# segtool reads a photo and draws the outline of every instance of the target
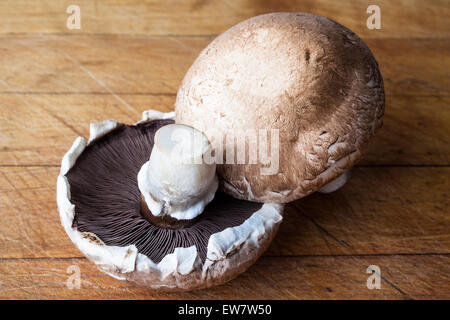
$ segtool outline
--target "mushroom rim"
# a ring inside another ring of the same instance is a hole
[[[106,245],[98,236],[90,232],[81,232],[71,226],[75,217],[75,205],[71,203],[70,185],[66,175],[76,162],[78,158],[89,144],[112,131],[121,125],[113,120],[107,120],[90,125],[91,130],[88,145],[82,137],[77,138],[62,160],[60,173],[57,180],[57,200],[61,223],[69,237],[72,241],[84,255],[98,266],[100,270],[120,280],[127,280],[127,275],[136,271],[151,273],[156,272],[160,283],[155,284],[155,288],[168,287],[164,280],[170,274],[185,276],[194,271],[199,271],[201,275],[200,282],[204,282],[208,276],[208,269],[217,262],[228,259],[244,248],[248,247],[257,249],[265,245],[266,239],[272,239],[281,222],[284,205],[269,203],[263,205],[240,225],[227,228],[211,235],[208,243],[206,260],[202,264],[195,245],[186,248],[182,247],[175,248],[174,252],[166,255],[159,263],[155,263],[148,257],[140,253],[134,244],[122,247]],[[164,113],[154,110],[148,110],[143,113],[143,119],[135,124],[156,120],[174,119],[174,112]],[[241,234],[246,234],[246,238],[238,239]],[[222,234],[226,231],[226,235]]]

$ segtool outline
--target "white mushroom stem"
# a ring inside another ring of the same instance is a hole
[[[318,190],[319,193],[325,193],[323,194],[331,193],[339,189],[344,186],[351,176],[351,169],[349,169],[342,174],[338,177]]]
[[[199,215],[213,198],[218,186],[218,180],[215,173],[216,169],[216,163],[207,163],[206,159],[213,159],[209,156],[212,148],[206,136],[201,132],[191,127],[183,125],[172,124],[160,128],[156,133],[154,139],[154,146],[149,161],[143,165],[138,175],[138,186],[152,215],[158,217],[168,216],[180,220],[190,220]]]

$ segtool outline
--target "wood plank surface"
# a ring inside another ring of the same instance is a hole
[[[174,37],[170,36],[152,37],[106,35],[88,36],[84,35],[66,36],[53,35],[49,36],[5,35],[0,37],[0,71],[2,77],[0,84],[0,92],[29,93],[108,93],[123,94],[127,93],[142,94],[175,94],[185,73],[200,52],[215,37]],[[386,95],[449,95],[450,40],[422,39],[367,39],[366,42],[379,63],[384,80]]]
[[[63,0],[42,1],[26,0],[0,1],[1,33],[8,34],[26,33],[53,34],[70,34],[74,33],[91,34],[186,35],[208,35],[221,33],[233,25],[253,16],[265,13],[284,11],[308,12],[325,16],[346,26],[364,38],[445,38],[449,36],[450,24],[450,12],[447,0],[420,1],[416,0],[392,1],[388,0],[342,0],[338,1],[332,0],[239,0],[235,1],[173,0],[166,1],[118,0],[113,1],[91,0],[79,0],[75,1]],[[80,5],[82,21],[80,30],[67,30],[66,25],[67,14],[65,9],[72,4]],[[366,21],[369,16],[366,12],[368,5],[377,4],[381,8],[382,30],[369,30],[366,26]]]
[[[420,1],[318,0],[247,1],[191,0],[184,1],[130,0],[56,0],[52,1],[6,0],[0,2],[0,299],[450,299],[450,37],[450,7],[447,0]],[[145,109],[173,110],[177,89],[185,73],[200,51],[218,34],[235,24],[252,16],[273,11],[302,11],[324,15],[352,29],[365,41],[379,62],[386,89],[386,109],[383,128],[379,130],[366,157],[354,168],[350,182],[332,195],[315,194],[286,205],[284,220],[277,236],[263,257],[245,273],[227,284],[210,289],[177,294],[157,293],[116,280],[102,273],[76,249],[60,225],[56,204],[56,179],[61,159],[77,136],[88,137],[89,123],[109,119],[133,124]],[[82,25],[81,30],[68,30],[66,26],[66,9],[72,3],[81,7]],[[366,268],[371,265],[379,265],[382,277],[382,290],[368,290]],[[366,8],[372,4],[380,5],[382,29],[368,30]],[[74,265],[81,269],[81,289],[67,289],[67,268]]]
[[[348,254],[348,255],[417,253],[424,254],[439,253],[450,254],[450,218],[448,214],[450,182],[448,178],[450,174],[450,168],[429,168],[425,167],[413,168],[370,168],[362,167],[354,169],[353,176],[347,185],[336,193],[328,195],[316,194],[289,204],[286,210],[285,221],[267,254],[275,256],[324,255]],[[69,240],[60,224],[56,204],[56,178],[59,172],[59,167],[0,167],[0,249],[0,258],[13,258],[78,257],[82,256]]]
[[[366,256],[362,257],[346,256],[311,257],[262,257],[247,271],[231,282],[213,288],[183,293],[155,293],[143,288],[135,287],[107,276],[96,269],[94,265],[85,259],[33,259],[3,260],[0,264],[0,299],[18,299],[29,298],[54,299],[222,299],[339,299],[343,297],[363,299],[450,299],[450,294],[447,267],[450,262],[450,256],[431,256],[414,255],[410,256]],[[380,290],[367,290],[366,282],[370,274],[365,273],[369,265],[379,265],[382,278]],[[77,266],[80,271],[81,285],[79,289],[68,289],[66,282],[72,273],[67,269],[71,266]]]

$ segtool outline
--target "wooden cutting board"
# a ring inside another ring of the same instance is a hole
[[[366,27],[368,1],[303,0],[299,1],[165,1],[158,2],[116,1],[112,4],[98,0],[75,1],[81,8],[81,30],[68,30],[66,24],[67,1],[10,1],[0,1],[0,299],[7,299],[259,299],[367,299],[450,298],[450,216],[449,201],[450,179],[450,58],[450,15],[448,1],[376,1],[381,10],[381,30],[371,30]],[[89,123],[109,119],[133,124],[145,109],[173,110],[176,92],[184,74],[199,52],[219,33],[238,22],[255,15],[274,11],[301,11],[321,14],[345,25],[360,35],[374,53],[383,74],[387,98],[384,126],[378,133],[367,156],[353,171],[353,177],[345,187],[331,195],[315,194],[287,205],[285,218],[278,235],[265,255],[245,273],[227,284],[211,289],[178,294],[159,294],[115,280],[98,271],[72,244],[60,225],[56,205],[56,179],[61,158],[77,136],[88,136]],[[381,274],[381,289],[367,289],[367,267],[377,265]],[[68,289],[67,282],[75,267],[81,272],[80,289]]]

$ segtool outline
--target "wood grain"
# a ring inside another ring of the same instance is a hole
[[[0,92],[29,93],[115,93],[119,95],[126,93],[141,94],[175,94],[185,73],[203,48],[211,41],[214,37],[173,37],[169,36],[151,37],[104,35],[88,36],[84,35],[68,36],[52,36],[6,35],[0,37],[0,73],[2,77],[0,84]],[[386,95],[449,95],[450,41],[446,40],[411,39],[368,39],[366,42],[379,63],[384,80]]]
[[[0,126],[4,132],[0,137],[0,165],[59,165],[62,157],[70,147],[77,136],[89,137],[89,123],[111,119],[124,123],[132,124],[141,119],[142,110],[155,109],[168,112],[172,110],[175,97],[171,95],[122,95],[118,98],[110,94],[80,95],[75,94],[51,95],[7,94],[0,94]]]
[[[328,195],[316,194],[292,203],[294,215],[299,215],[309,220],[307,225],[287,215],[285,226],[271,250],[285,254],[338,254],[427,253],[450,253],[450,221],[449,212],[450,168],[428,168],[381,167],[377,168],[354,168],[351,181],[337,192]],[[295,246],[280,246],[286,243],[294,243]]]
[[[120,95],[120,100],[112,94],[0,94],[0,127],[3,132],[0,136],[0,165],[59,165],[62,158],[77,136],[89,137],[89,123],[111,119],[130,124],[136,122],[144,110],[153,109],[164,111],[173,110],[175,95]],[[367,155],[360,165],[448,165],[450,161],[450,118],[449,97],[388,96],[383,128],[378,131]]]
[[[447,0],[419,1],[320,0],[180,1],[101,0],[54,1],[10,0],[0,2],[0,299],[450,299],[450,220],[449,216],[450,164],[450,8]],[[379,63],[384,80],[387,97],[383,128],[378,132],[365,159],[354,169],[351,181],[336,193],[327,195],[315,194],[287,205],[284,221],[276,238],[264,256],[245,273],[225,285],[206,290],[177,294],[154,293],[113,279],[102,273],[75,248],[60,225],[56,205],[56,179],[61,158],[77,136],[88,136],[89,123],[109,119],[133,124],[146,109],[173,110],[176,92],[183,76],[198,54],[214,37],[236,23],[255,15],[275,11],[302,11],[324,15],[352,29],[367,43]],[[82,30],[67,30],[66,24],[68,4],[80,4],[82,16]],[[382,30],[368,30],[366,7],[371,4],[380,5]],[[381,290],[367,290],[368,265],[379,265],[383,279]],[[81,289],[69,290],[66,286],[67,268],[73,264],[81,268]]]
[[[344,188],[333,194],[327,195],[316,194],[292,203],[287,208],[285,221],[267,254],[273,256],[287,256],[345,254],[351,255],[372,254],[450,253],[450,220],[448,214],[450,182],[449,183],[450,168],[381,168],[356,168],[350,181]],[[0,258],[11,258],[80,257],[81,255],[69,240],[60,224],[56,204],[56,178],[59,172],[59,167],[0,167],[0,249]]]
[[[369,152],[362,161],[361,165],[438,165],[444,166],[450,164],[450,97],[437,97],[387,96],[385,113],[383,119],[383,126],[376,134],[371,144]]]
[[[293,258],[273,257],[263,257],[247,271],[234,280],[221,286],[204,290],[182,293],[154,293],[144,288],[135,287],[107,276],[96,269],[94,265],[85,259],[31,259],[3,260],[0,264],[0,299],[28,299],[38,297],[42,299],[221,299],[340,299],[344,297],[356,299],[448,299],[450,295],[449,287],[450,280],[447,272],[450,256],[427,256],[413,255],[405,256],[327,257],[297,257]],[[371,276],[365,272],[369,265],[379,265],[382,278],[380,290],[369,290],[366,286],[367,277]],[[76,266],[80,269],[81,283],[80,289],[68,289],[66,285],[68,278],[72,273],[67,271],[69,266]]]
[[[346,26],[364,38],[445,38],[449,36],[450,24],[450,11],[446,0],[421,1],[415,0],[396,2],[387,0],[376,1],[364,0],[293,0],[251,0],[213,1],[195,0],[179,1],[175,0],[163,1],[117,0],[113,1],[85,0],[70,1],[66,0],[38,1],[28,0],[0,1],[0,20],[2,24],[1,33],[8,34],[26,33],[53,34],[97,34],[178,35],[206,35],[217,34],[246,19],[259,14],[281,11],[293,11],[314,13],[328,17]],[[71,4],[78,4],[81,10],[81,30],[67,30],[66,25],[67,14],[65,9]],[[366,21],[369,16],[366,12],[367,6],[376,4],[381,8],[382,26],[381,30],[369,30],[366,25]]]

